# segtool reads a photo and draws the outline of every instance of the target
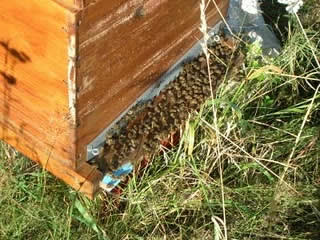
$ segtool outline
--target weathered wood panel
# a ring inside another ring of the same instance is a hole
[[[5,141],[10,143],[23,153],[25,155],[29,157],[33,160],[38,162],[54,175],[65,182],[76,190],[83,193],[87,196],[92,199],[95,193],[99,192],[99,182],[102,178],[102,174],[95,168],[85,163],[80,166],[76,171],[69,168],[62,164],[54,153],[49,151],[47,144],[43,143],[36,138],[32,135],[26,132],[22,134],[17,130],[20,128],[16,128],[12,126],[8,128],[0,127],[0,136],[5,136]],[[38,149],[42,149],[41,151]]]
[[[32,159],[39,161],[43,164],[48,161],[57,161],[69,167],[74,167],[75,150],[73,138],[74,132],[69,123],[68,88],[67,82],[68,74],[68,46],[69,42],[68,23],[71,12],[52,1],[28,0],[28,3],[20,0],[11,0],[1,4],[0,12],[0,123],[1,133],[0,137]]]
[[[199,0],[153,0],[135,1],[119,0],[117,1],[98,1],[94,4],[89,4],[81,13],[79,17],[80,22],[79,31],[79,54],[77,87],[78,85],[77,114],[79,126],[77,132],[78,146],[83,159],[85,155],[85,146],[93,139],[153,83],[202,36],[198,30],[200,19]],[[207,11],[208,22],[212,25],[221,19],[212,2]],[[223,14],[226,13],[228,1],[224,0],[216,0]]]

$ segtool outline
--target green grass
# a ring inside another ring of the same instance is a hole
[[[93,201],[86,199],[3,143],[0,150],[0,240],[33,239],[206,239],[264,239],[311,239],[316,240],[320,239],[320,98],[319,88],[320,70],[315,62],[313,51],[320,60],[320,33],[314,25],[305,26],[301,29],[296,18],[292,17],[289,20],[288,36],[280,56],[273,59],[261,58],[259,46],[255,45],[246,47],[246,63],[243,69],[244,79],[240,82],[227,79],[217,93],[217,98],[206,103],[199,112],[191,115],[179,144],[175,148],[155,157],[148,167],[138,175],[134,175],[124,188],[121,196],[101,194]],[[306,41],[304,31],[310,40]]]

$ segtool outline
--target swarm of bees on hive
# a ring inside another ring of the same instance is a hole
[[[211,90],[213,94],[223,79],[227,71],[229,72],[237,66],[240,54],[236,48],[226,44],[227,40],[221,39],[221,41],[212,43],[209,47],[210,56],[209,60],[210,78],[208,72],[207,58],[202,54],[191,62],[184,65],[183,69],[177,77],[156,97],[152,100],[131,109],[121,121],[124,126],[119,128],[120,124],[117,125],[118,129],[107,135],[106,142],[102,153],[99,158],[98,164],[98,168],[103,172],[113,171],[123,164],[129,161],[133,163],[140,160],[143,156],[152,154],[159,150],[160,141],[166,139],[172,133],[178,131],[181,126],[183,126],[188,117],[189,113],[200,108],[200,107],[211,95]],[[211,78],[211,85],[209,80]]]

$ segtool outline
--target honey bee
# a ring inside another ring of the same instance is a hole
[[[161,111],[160,106],[158,104],[154,109],[155,112],[158,113]]]
[[[189,93],[185,90],[182,90],[181,94],[183,95],[187,95]]]
[[[200,63],[205,62],[206,62],[206,58],[202,55],[201,54],[199,58],[198,59],[198,60]]]
[[[219,69],[216,69],[215,72],[216,74],[221,75],[222,73],[223,72]]]
[[[112,137],[106,139],[106,144],[110,146],[114,144],[115,143],[115,139]]]
[[[169,116],[173,119],[175,119],[175,115],[176,116],[172,111],[170,114],[169,112]]]
[[[186,96],[185,97],[186,100],[191,100],[192,98],[193,97],[188,95]]]
[[[134,138],[135,136],[134,132],[132,131],[131,131],[127,134],[128,138]]]

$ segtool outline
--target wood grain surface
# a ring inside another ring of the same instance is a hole
[[[11,0],[1,5],[0,14],[0,137],[33,160],[38,162],[55,175],[66,182],[75,189],[80,191],[92,198],[98,187],[99,180],[102,178],[101,173],[94,168],[84,163],[75,170],[76,166],[76,144],[75,133],[76,127],[71,115],[69,98],[70,88],[67,81],[75,81],[70,70],[70,62],[74,63],[71,58],[75,57],[70,49],[72,42],[76,45],[75,10],[54,1],[36,0],[29,0],[27,4],[20,0]],[[77,46],[73,46],[75,55]]]
[[[71,130],[69,122],[68,89],[67,81],[68,65],[68,41],[69,36],[67,29],[69,11],[55,3],[51,1],[28,0],[28,4],[20,0],[11,0],[1,5],[0,14],[0,120],[2,133],[0,137],[34,160],[56,159],[66,166],[73,167],[74,163],[70,159],[75,159],[75,149],[70,142]],[[28,146],[33,149],[32,155],[28,155],[30,151],[25,149],[25,145],[21,145],[21,139],[27,140],[32,135]],[[48,155],[42,159],[34,155],[39,155],[43,156],[44,152]],[[7,135],[10,128],[11,134]]]
[[[52,1],[67,9],[72,11],[75,10],[79,10],[81,8],[82,4],[82,0],[39,0],[42,1]]]
[[[77,79],[77,116],[78,120],[77,141],[78,153],[82,161],[85,157],[85,147],[91,141],[163,74],[168,70],[171,65],[184,55],[187,50],[201,38],[201,34],[198,29],[200,22],[199,0],[153,0],[135,1],[120,0],[116,1],[99,1],[84,8],[79,15],[79,57]],[[221,18],[212,2],[207,8],[207,18],[210,25],[217,23]],[[223,14],[226,14],[228,4],[227,0],[216,1]]]
[[[62,6],[67,7],[65,8],[76,9],[82,9],[87,7],[92,4],[96,4],[99,1],[107,1],[105,0],[44,0],[47,1],[52,1],[56,2]]]

